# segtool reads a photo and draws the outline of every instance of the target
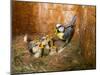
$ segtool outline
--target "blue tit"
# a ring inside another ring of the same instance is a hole
[[[65,27],[65,25],[59,24],[56,25],[56,34],[59,39],[64,40],[66,44],[69,43],[73,35],[74,31],[74,26],[76,25],[74,25],[76,20],[76,16],[73,16],[73,17],[70,23],[68,23],[70,24]],[[64,44],[64,46],[65,46],[65,45]]]

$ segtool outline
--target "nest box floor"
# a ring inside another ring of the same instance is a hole
[[[89,69],[85,63],[84,65],[84,60],[81,55],[81,51],[79,47],[73,44],[72,42],[67,45],[66,49],[62,52],[61,53],[50,56],[51,55],[40,57],[42,58],[34,58],[34,56],[30,55],[29,51],[28,51],[26,46],[24,42],[23,41],[23,35],[21,35],[14,37],[12,40],[12,58],[11,62],[12,66],[12,73],[24,73],[39,72],[44,72],[59,71],[65,71],[74,70]],[[57,43],[56,41],[56,44],[60,44],[59,40]],[[36,37],[39,37],[35,35],[33,35]]]

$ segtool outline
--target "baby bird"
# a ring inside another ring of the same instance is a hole
[[[36,57],[37,58],[42,56],[42,49],[40,45],[40,42],[36,42],[36,44],[32,49],[33,54],[34,52],[34,57]]]
[[[27,44],[29,52],[32,54],[33,54],[32,49],[35,44],[35,42],[27,36],[29,35],[27,34],[25,34],[24,38],[24,42]]]
[[[29,38],[27,34],[25,34],[24,38],[24,42],[27,44],[29,52],[35,56],[33,57],[39,58],[37,57],[41,57],[42,49],[40,46],[40,42],[38,42]]]
[[[48,38],[45,36],[41,38],[41,45],[43,46],[41,46],[43,50],[43,55],[48,55],[50,51],[50,47]]]

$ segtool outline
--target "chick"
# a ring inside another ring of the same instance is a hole
[[[41,42],[43,46],[47,44],[48,44],[47,38],[46,37],[42,37],[41,40]]]
[[[31,39],[30,39],[28,34],[25,34],[24,37],[24,41],[26,44],[30,53],[33,54],[32,48],[35,46],[35,41],[34,41]]]
[[[37,42],[35,47],[32,48],[33,54],[34,52],[34,57],[37,58],[41,57],[42,55],[42,48],[40,46],[40,42]]]
[[[35,56],[33,57],[39,58],[37,57],[41,57],[42,52],[42,48],[40,46],[40,42],[39,41],[30,39],[27,34],[25,34],[24,39],[24,41],[27,45],[29,52],[33,55]]]
[[[50,47],[48,38],[45,36],[46,37],[42,37],[41,40],[41,45],[43,46],[41,46],[43,50],[43,55],[48,55],[50,51]]]

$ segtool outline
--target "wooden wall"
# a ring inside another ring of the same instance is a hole
[[[87,6],[89,7],[84,6],[83,8],[82,6],[82,11],[81,20],[82,24],[80,26],[80,44],[82,51],[82,53],[86,61],[86,65],[87,64],[91,65],[95,67],[96,65],[96,58],[95,60],[96,56],[96,8],[94,7]]]
[[[80,46],[82,50],[82,53],[87,63],[94,65],[95,65],[95,52],[96,42],[95,38],[96,34],[96,19],[95,6],[85,6],[75,5],[61,4],[45,3],[40,3],[24,2],[16,2],[14,1],[12,5],[13,5],[12,12],[12,33],[13,35],[17,35],[25,33],[30,33],[28,34],[35,33],[39,33],[50,34],[54,34],[54,30],[55,26],[57,23],[68,24],[71,20],[73,16],[73,15],[77,15],[77,19],[76,23],[75,32],[73,39],[73,41],[75,44],[79,44],[80,41]]]
[[[55,25],[58,23],[67,24],[70,22],[73,16],[73,15],[77,14],[78,15],[77,13],[79,13],[78,11],[80,7],[81,6],[75,5],[71,5],[61,4],[43,3],[38,3],[22,2],[14,2],[13,5],[13,27],[12,25],[13,30],[13,34],[18,34],[27,32],[30,33],[35,33],[33,32],[42,33],[49,33],[53,34],[54,32]]]
[[[79,30],[80,20],[80,16],[81,6],[77,5],[60,4],[50,3],[43,3],[27,2],[17,2],[19,1],[15,2],[17,1],[13,2],[13,14],[12,12],[13,16],[12,14],[13,19],[11,20],[13,20],[12,25],[12,30],[13,34],[12,32],[13,35],[17,35],[25,33],[31,34],[35,33],[50,34],[54,34],[55,25],[58,23],[65,24],[67,25],[71,20],[74,15],[77,15],[77,19],[76,23],[75,32],[74,36],[72,40],[73,40],[73,44],[74,43],[77,45],[79,41]]]

